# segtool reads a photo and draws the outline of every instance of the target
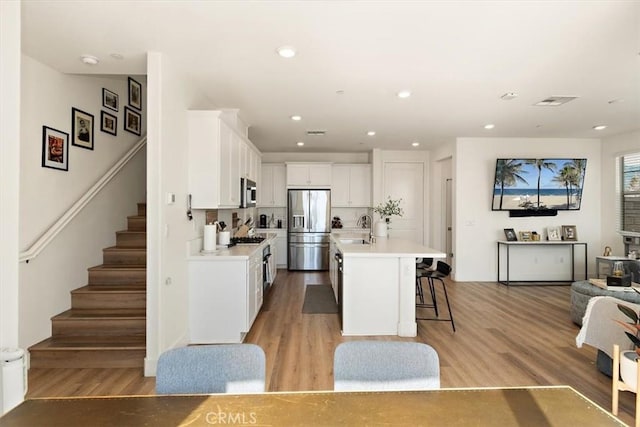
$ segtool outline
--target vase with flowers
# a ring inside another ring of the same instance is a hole
[[[400,205],[402,198],[395,200],[388,196],[387,201],[379,204],[373,208],[374,212],[380,215],[380,221],[376,222],[374,230],[374,235],[378,237],[387,237],[388,231],[388,225],[392,216],[402,216],[404,212]]]

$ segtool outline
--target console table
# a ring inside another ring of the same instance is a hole
[[[187,426],[191,427],[221,425],[300,426],[420,425],[457,426],[576,426],[585,427],[624,426],[625,424],[569,386],[545,386],[514,388],[444,389],[429,391],[366,392],[299,392],[232,395],[228,394],[120,397],[108,397],[41,399],[27,400],[0,418],[0,427],[19,426]]]
[[[569,246],[571,255],[571,279],[566,281],[561,281],[537,280],[527,282],[555,283],[571,283],[575,281],[575,246],[584,246],[584,279],[588,279],[588,266],[587,243],[576,241],[507,241],[501,240],[497,242],[497,281],[508,286],[511,284],[510,279],[510,250],[512,247],[551,246]],[[506,258],[506,280],[501,279],[500,271],[501,257],[501,248],[505,248]],[[516,281],[519,282],[526,282],[528,281]]]

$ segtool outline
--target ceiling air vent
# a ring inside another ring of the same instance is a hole
[[[306,133],[307,135],[312,136],[323,136],[327,133],[326,132],[325,130],[308,130]]]
[[[533,105],[538,106],[560,106],[566,103],[579,98],[576,96],[552,96],[546,98],[539,102]]]

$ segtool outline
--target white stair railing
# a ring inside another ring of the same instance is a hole
[[[128,151],[83,195],[44,233],[33,243],[29,249],[20,253],[19,262],[26,262],[38,256],[44,249],[74,218],[118,173],[148,141],[145,135]]]

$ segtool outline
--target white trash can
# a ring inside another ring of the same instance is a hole
[[[0,378],[2,385],[2,393],[0,397],[0,407],[3,414],[11,410],[22,402],[26,393],[26,370],[24,358],[24,350],[17,348],[0,348],[0,353],[1,373]]]

